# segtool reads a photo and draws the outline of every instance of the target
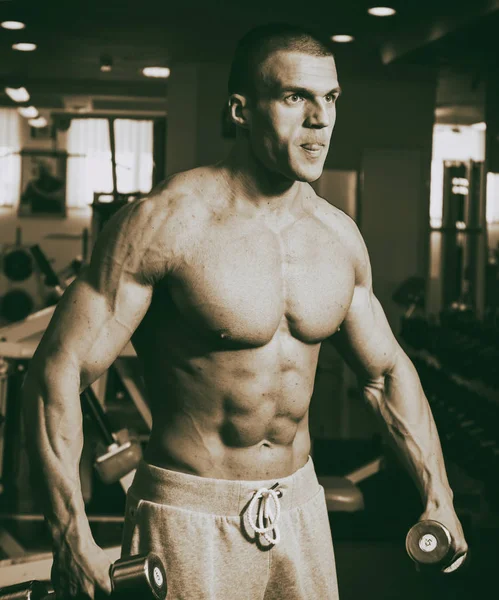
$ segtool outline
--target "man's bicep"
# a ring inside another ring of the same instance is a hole
[[[96,289],[89,280],[88,273],[83,273],[66,291],[57,306],[53,317],[45,333],[34,357],[41,369],[48,365],[75,368],[79,373],[82,387],[86,387],[101,375],[114,361],[129,340],[148,309],[152,294],[152,288],[129,279],[128,281],[121,281],[117,295],[112,297]]]
[[[338,332],[332,338],[332,342],[348,364],[362,380],[373,381],[379,381],[395,364],[402,350],[395,338],[386,318],[383,308],[373,292],[372,279],[372,272],[368,250],[356,223],[349,216],[343,215],[342,241],[345,247],[349,250],[355,273],[355,286],[351,304]]]
[[[401,349],[392,332],[381,305],[370,287],[360,285],[356,286],[349,310],[339,330],[332,338],[333,343],[348,364],[362,380],[374,380],[384,376],[394,365]]]

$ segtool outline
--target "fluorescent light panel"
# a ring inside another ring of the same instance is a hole
[[[37,117],[39,118],[30,119],[28,122],[31,127],[38,128],[42,128],[47,126],[47,121],[45,117]]]
[[[26,26],[23,22],[17,21],[4,21],[0,23],[0,26],[4,28],[4,29],[15,30],[20,30],[25,28]]]
[[[336,34],[338,35],[334,35],[331,37],[332,41],[339,43],[348,43],[354,41],[354,37],[350,35],[342,34]]]
[[[19,42],[21,43],[16,43],[11,46],[14,50],[26,52],[33,51],[37,49],[37,45],[33,43],[29,42]]]
[[[20,107],[17,109],[20,115],[21,114],[24,118],[33,119],[37,117],[38,117],[38,110],[33,106],[30,106],[26,107]]]
[[[30,101],[30,96],[26,88],[22,87],[18,88],[14,88],[6,87],[5,90],[6,94],[15,102],[21,103]]]
[[[374,16],[381,17],[385,17],[392,16],[396,14],[396,10],[390,7],[373,7],[368,9],[368,13]]]
[[[145,67],[142,71],[143,74],[148,77],[159,78],[168,78],[170,75],[170,69],[166,67],[157,67],[153,66],[151,67]]]

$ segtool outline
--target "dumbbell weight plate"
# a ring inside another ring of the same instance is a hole
[[[453,553],[451,536],[448,530],[439,522],[430,520],[426,520],[418,523],[411,528],[406,538],[406,548],[409,555],[416,563],[423,565],[429,565],[438,566],[445,565],[448,560],[452,558]]]
[[[9,280],[17,282],[19,281],[23,281],[29,278],[33,272],[33,262],[30,254],[25,249],[14,249],[3,256],[3,270],[4,274]]]
[[[161,560],[155,553],[149,553],[147,556],[141,555],[134,557],[127,557],[118,560],[111,566],[111,577],[113,584],[113,593],[119,598],[125,597],[158,600],[165,600],[167,593],[167,585],[166,574]]]

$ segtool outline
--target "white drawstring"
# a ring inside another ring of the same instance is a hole
[[[280,533],[277,524],[280,517],[280,505],[279,496],[282,492],[277,492],[273,489],[261,488],[254,495],[248,507],[248,517],[249,523],[255,533],[262,535],[269,543],[275,545],[279,543],[280,539]],[[258,526],[256,525],[253,513],[254,508],[257,514],[258,520]],[[271,501],[274,503],[276,512],[272,512]],[[261,497],[262,501],[256,510],[255,507]],[[264,519],[270,524],[265,527]],[[273,538],[267,533],[273,531]]]

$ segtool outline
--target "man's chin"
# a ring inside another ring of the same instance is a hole
[[[286,169],[279,171],[283,176],[291,182],[296,181],[310,183],[317,181],[321,176],[323,171],[324,165],[316,165],[312,168],[294,167],[292,165],[288,165]]]
[[[315,168],[317,169],[309,170],[305,171],[295,172],[295,177],[297,181],[303,182],[312,183],[318,180],[321,176],[323,171],[323,166],[319,169]]]
[[[321,177],[322,173],[322,171],[317,175],[313,176],[309,176],[297,179],[299,181],[303,182],[312,183],[316,181]]]

